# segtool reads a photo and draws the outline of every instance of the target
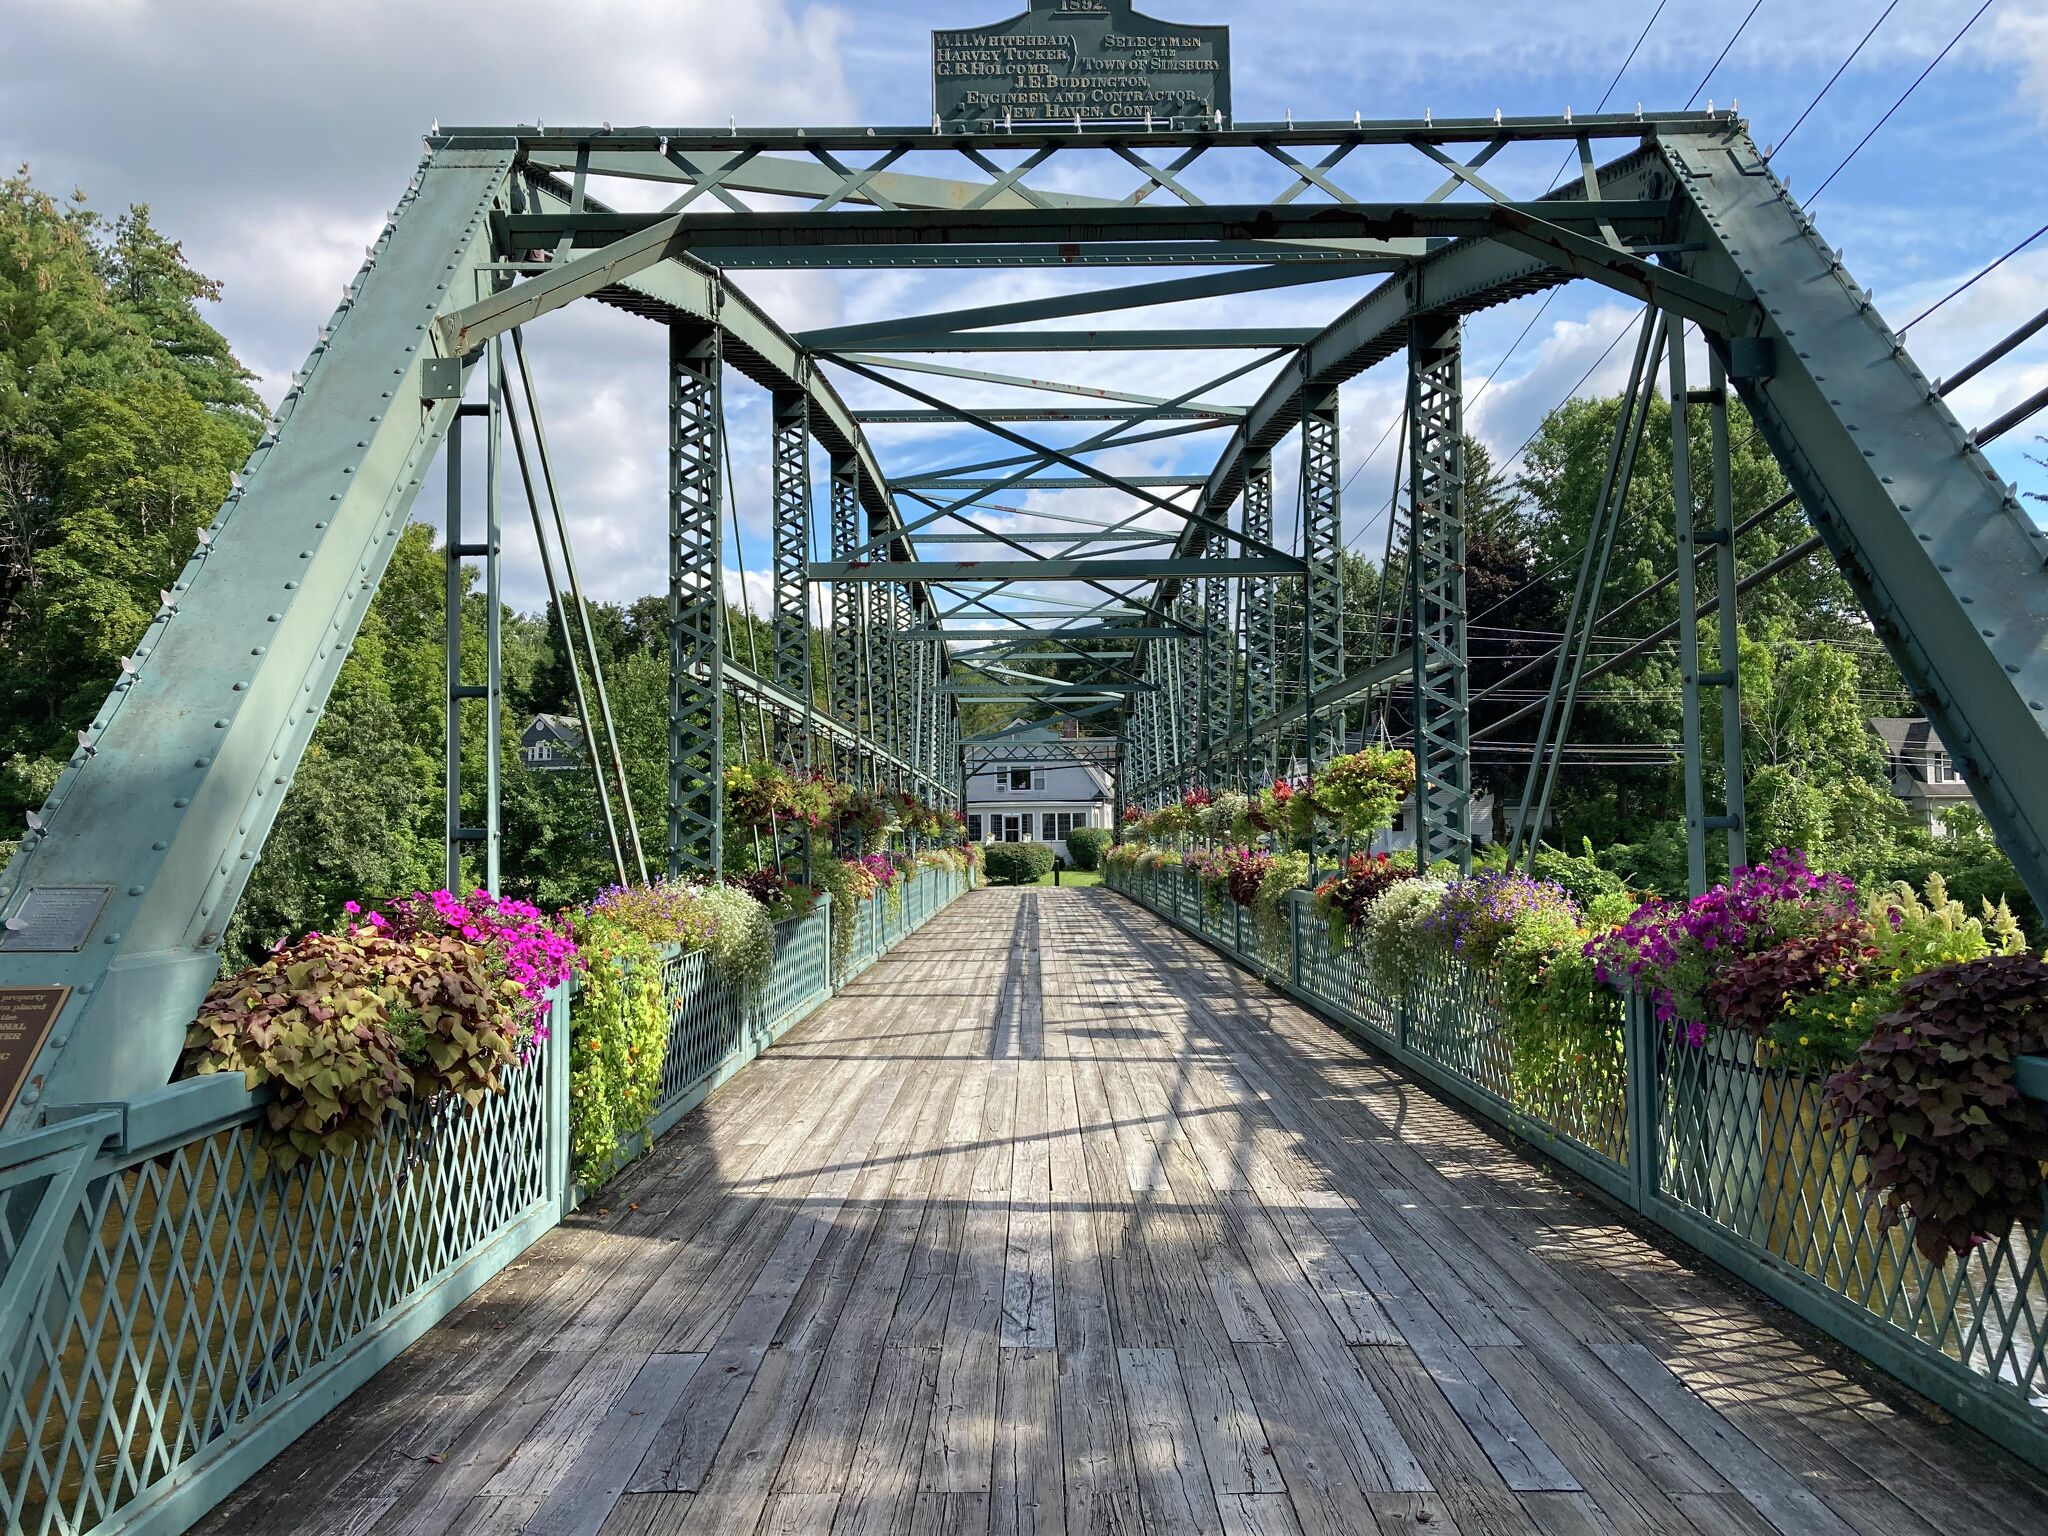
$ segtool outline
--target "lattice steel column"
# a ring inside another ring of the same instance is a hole
[[[811,510],[809,396],[801,391],[777,392],[773,404],[773,681],[809,704],[813,692],[809,600],[806,568],[811,552]],[[783,750],[803,768],[811,766],[811,733],[796,724],[782,742]]]
[[[874,670],[870,686],[871,727],[873,744],[893,758],[898,753],[900,736],[897,621],[898,611],[897,582],[876,584],[871,594],[872,649],[870,663]],[[899,782],[899,771],[892,761],[882,765],[880,779],[894,788]]]
[[[1184,790],[1200,775],[1196,759],[1206,739],[1200,727],[1206,650],[1199,633],[1202,622],[1201,599],[1191,583],[1183,590],[1179,611],[1180,620],[1196,633],[1178,638],[1174,643],[1177,672],[1174,717],[1177,774]]]
[[[1319,399],[1304,400],[1302,433],[1303,555],[1305,562],[1302,685],[1308,698],[1342,680],[1344,673],[1344,622],[1340,557],[1343,546],[1341,499],[1341,454],[1338,394],[1333,390]],[[1304,760],[1309,768],[1341,746],[1341,714],[1335,726],[1319,723],[1311,708],[1303,723]]]
[[[1212,753],[1234,727],[1233,691],[1234,649],[1230,615],[1230,584],[1221,577],[1211,576],[1205,585],[1204,696],[1201,717],[1205,726],[1205,745]],[[1212,788],[1226,787],[1218,778],[1219,768],[1212,760],[1203,776]]]
[[[1459,322],[1455,318],[1425,317],[1411,323],[1409,391],[1411,514],[1410,600],[1412,613],[1419,864],[1450,858],[1469,871],[1471,855],[1469,710],[1465,591],[1465,503]]]
[[[1243,581],[1240,603],[1245,671],[1244,727],[1248,730],[1271,719],[1277,710],[1278,641],[1275,612],[1275,582],[1272,576],[1254,576]],[[1247,468],[1243,501],[1243,532],[1249,538],[1271,546],[1273,533],[1273,485],[1271,457],[1260,455]],[[1270,778],[1276,771],[1277,740],[1270,736],[1248,747],[1244,772]]]
[[[831,671],[829,697],[833,720],[857,732],[862,729],[862,661],[864,641],[860,584],[835,581],[832,591]],[[860,470],[857,458],[834,458],[831,465],[830,532],[831,558],[836,561],[851,560],[860,543]],[[850,746],[839,748],[838,776],[845,782],[861,781],[862,755]]]
[[[671,877],[690,872],[722,873],[724,601],[722,579],[722,464],[721,334],[715,329],[707,334],[670,327],[670,432],[669,749],[668,868]]]

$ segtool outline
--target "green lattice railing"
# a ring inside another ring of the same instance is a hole
[[[548,1045],[481,1105],[425,1103],[350,1156],[318,1158],[283,1174],[260,1166],[261,1099],[234,1077],[200,1079],[0,1142],[0,1529],[23,1536],[182,1531],[402,1349],[553,1226],[576,1195],[569,1176],[567,1060],[576,1020],[565,991]],[[654,1135],[667,1128],[831,994],[829,907],[778,928],[774,975],[751,1003],[714,975],[702,954],[671,957],[663,967],[673,1018]],[[964,880],[927,870],[909,884],[902,915],[855,913],[879,954],[965,890]]]
[[[1390,986],[1354,952],[1337,953],[1303,893],[1294,897],[1285,954],[1259,948],[1242,908],[1203,901],[1196,882],[1177,869],[1109,871],[1107,883],[1364,1037],[1441,1090],[1526,1139],[2035,1463],[2048,1467],[2048,1235],[2016,1227],[1959,1259],[1932,1265],[1913,1248],[1910,1222],[1886,1230],[1863,1191],[1860,1163],[1845,1135],[1823,1115],[1820,1078],[1757,1059],[1748,1038],[1718,1033],[1704,1049],[1676,1045],[1641,1007],[1616,1004],[1613,1030],[1593,1049],[1564,1051],[1516,1033],[1495,1002],[1495,981],[1447,956],[1410,986]]]

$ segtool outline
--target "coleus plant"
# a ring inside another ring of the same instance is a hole
[[[2015,1058],[2048,1050],[2048,964],[2024,953],[1943,965],[1904,983],[1899,1009],[1883,1018],[1852,1064],[1829,1080],[1826,1097],[1837,1122],[1847,1125],[1865,1164],[1865,1181],[1879,1196],[1886,1226],[1910,1216],[1917,1250],[1937,1264],[2019,1227],[2037,1231],[2043,1222],[2042,1180],[2048,1160],[2048,1109],[2018,1092]]]

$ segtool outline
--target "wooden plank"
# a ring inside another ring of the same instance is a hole
[[[1729,1478],[1736,1492],[1778,1529],[1816,1536],[1849,1536],[1851,1528],[1830,1508],[1679,1381],[1663,1363],[1642,1346],[1630,1344],[1600,1351],[1608,1366],[1654,1414],[1682,1435]]]
[[[840,1207],[856,1179],[860,1163],[876,1139],[901,1084],[885,1076],[864,1094],[855,1115],[826,1155],[824,1171],[814,1177],[810,1194],[790,1218],[776,1247],[698,1371],[653,1438],[631,1486],[634,1492],[697,1491],[752,1382],[772,1339],[822,1247]]]
[[[1167,1349],[1119,1349],[1119,1368],[1132,1437],[1132,1454],[1147,1531],[1160,1536],[1199,1536],[1220,1531],[1221,1522],[1174,1352]]]
[[[861,1427],[844,1490],[840,1496],[831,1529],[834,1536],[896,1536],[910,1523],[938,1380],[940,1350],[929,1347],[888,1346],[883,1349],[871,1399]]]
[[[1220,1496],[1218,1502],[1224,1536],[1303,1536],[1291,1500],[1283,1494],[1230,1494]]]
[[[1064,1462],[1058,1407],[1058,1359],[1054,1351],[1006,1348],[1001,1352],[999,1410],[994,1452],[995,1465],[986,1521],[991,1536],[1065,1536]]]
[[[624,1492],[629,1479],[692,1378],[706,1362],[704,1354],[656,1355],[651,1357],[590,1436],[589,1452],[578,1460],[569,1476],[557,1483],[531,1519],[523,1527],[522,1536],[595,1536]]]
[[[1293,1352],[1282,1345],[1238,1345],[1236,1352],[1269,1435],[1272,1452],[1281,1470],[1304,1536],[1352,1536],[1382,1529],[1352,1470],[1346,1439]]]
[[[1020,1066],[1015,1061],[998,1061],[985,1103],[980,1147],[970,1185],[969,1206],[954,1275],[940,1357],[937,1396],[930,1415],[926,1464],[918,1487],[935,1492],[988,1492],[992,1482],[999,1351],[1003,1323],[1012,1149]]]

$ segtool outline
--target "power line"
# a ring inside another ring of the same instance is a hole
[[[1809,207],[1867,144],[1991,7],[1995,0],[1985,1],[1949,42],[1921,72],[1900,96],[1826,178],[1807,201]]]
[[[1756,0],[1709,69],[1701,78],[1685,105],[1685,110],[1691,110],[1697,100],[1761,7],[1763,0]]]
[[[1901,0],[1890,0],[1885,8],[1854,48],[1778,143],[1765,157],[1767,162],[1777,153],[1783,150],[1798,130],[1854,61],[1885,21],[1897,7]]]
[[[2022,252],[2048,233],[2048,224],[2045,224],[1902,326],[1896,334],[1901,336],[1996,270],[2014,256]]]
[[[1558,290],[1554,289],[1546,295],[1541,305],[1521,333],[1502,356],[1479,388],[1464,404],[1464,409],[1469,410],[1477,404],[1503,368],[1516,354],[1523,343],[1547,310]],[[1604,110],[1618,85],[1666,8],[1670,0],[1658,0],[1658,4],[1601,97],[1595,109],[1596,114]],[[1393,429],[1388,430],[1340,488],[1340,496],[1374,459]],[[1569,165],[1572,157],[1569,150],[1550,180],[1555,185]],[[1722,58],[1726,56],[1727,48],[1723,49]]]

